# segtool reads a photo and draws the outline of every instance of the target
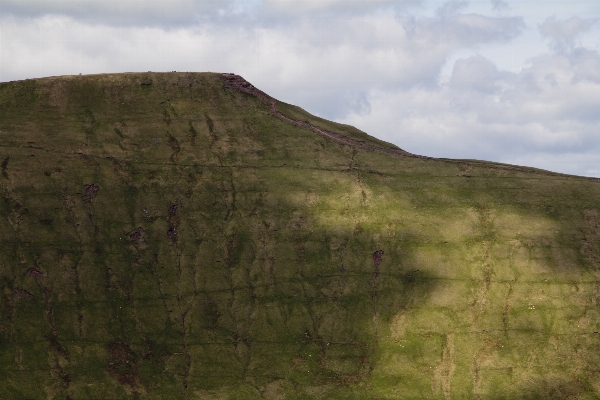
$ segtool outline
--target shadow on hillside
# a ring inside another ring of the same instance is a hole
[[[599,190],[570,181],[540,179],[419,160],[399,158],[344,146],[270,116],[266,107],[237,93],[223,95],[216,76],[198,80],[187,74],[128,77],[129,94],[122,93],[122,81],[104,98],[105,91],[74,85],[80,94],[72,98],[71,125],[57,122],[53,129],[63,132],[64,150],[49,151],[24,145],[38,141],[55,150],[60,143],[34,128],[22,142],[3,153],[0,207],[4,253],[0,254],[4,309],[1,319],[4,342],[2,356],[22,378],[0,385],[32,398],[81,389],[74,397],[124,398],[148,394],[155,397],[244,398],[394,397],[399,398],[456,397],[489,386],[484,373],[491,366],[516,372],[502,383],[497,399],[565,398],[580,393],[582,385],[563,377],[597,369],[598,295],[595,271],[600,262]],[[80,153],[75,148],[95,134],[105,147],[112,143],[110,157],[101,152]],[[565,371],[559,378],[528,381],[523,378],[534,368],[545,374],[552,369]],[[555,366],[535,364],[531,355],[546,353]],[[87,394],[89,383],[102,392]],[[90,113],[75,115],[86,104]],[[40,107],[53,115],[55,108]]]

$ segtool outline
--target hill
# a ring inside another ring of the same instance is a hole
[[[481,161],[442,160],[413,155],[351,127],[316,118],[298,107],[279,102],[235,75],[207,73],[131,73],[47,78],[0,84],[0,379],[0,399],[298,399],[302,398],[345,399],[553,399],[600,398],[600,181]]]

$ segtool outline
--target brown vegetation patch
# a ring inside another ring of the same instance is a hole
[[[180,225],[180,217],[176,215],[172,215],[171,217],[170,215],[168,222],[170,227],[176,228],[177,227]]]
[[[98,186],[94,184],[91,184],[87,186],[85,192],[85,200],[89,202],[95,195],[100,189],[99,186]]]
[[[594,209],[584,211],[584,217],[587,229],[582,240],[582,250],[589,262],[598,270],[600,270],[600,252],[596,243],[600,242],[600,217],[598,211]]]
[[[202,310],[203,308],[203,314],[204,320],[207,324],[209,329],[215,329],[217,325],[218,319],[220,318],[221,314],[218,309],[217,303],[210,301],[203,305]]]
[[[135,390],[141,388],[143,383],[136,364],[137,357],[126,342],[121,341],[117,341],[107,345],[105,348],[109,357],[106,368],[106,371],[122,385],[131,390]]]
[[[72,380],[70,374],[66,371],[70,361],[67,349],[59,342],[55,332],[47,337],[49,349],[48,356],[48,361],[50,369],[50,373],[54,382],[52,385],[52,391],[57,392],[64,391],[68,391]]]
[[[146,345],[146,352],[142,355],[142,359],[151,361],[151,362],[159,364],[164,364],[171,354],[164,345],[159,345],[146,337],[144,338]]]
[[[130,241],[135,244],[145,244],[145,238],[144,234],[145,232],[143,228],[142,227],[138,227],[138,229],[128,234]]]

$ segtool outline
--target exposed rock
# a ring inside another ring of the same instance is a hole
[[[14,292],[13,293],[13,297],[16,299],[23,298],[32,298],[33,296],[31,293],[24,289],[20,288],[16,288]]]
[[[373,253],[373,260],[375,264],[380,264],[382,261],[384,252],[383,250],[379,250]]]
[[[29,268],[27,272],[28,275],[35,277],[39,277],[43,276],[43,273],[40,271],[34,268]]]
[[[94,184],[91,184],[87,186],[85,192],[85,200],[89,202],[96,194],[100,189],[99,186],[98,186]]]

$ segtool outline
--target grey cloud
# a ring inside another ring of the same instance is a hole
[[[307,16],[318,19],[328,16],[362,15],[376,11],[387,10],[401,12],[422,3],[422,0],[357,0],[351,1],[337,0],[124,0],[2,0],[0,10],[3,17],[10,16],[17,18],[37,18],[50,15],[57,16],[66,16],[78,21],[115,26],[149,26],[176,27],[215,23],[234,25],[285,25],[291,20],[298,20]]]
[[[580,48],[575,49],[569,54],[571,63],[574,65],[573,83],[577,83],[587,81],[598,83],[600,83],[600,55],[597,51]]]
[[[506,1],[500,0],[491,0],[492,8],[497,11],[505,11],[509,9],[510,9],[510,7]]]
[[[518,17],[502,18],[492,18],[477,14],[460,14],[453,18],[452,21],[456,37],[467,43],[482,43],[494,41],[503,42],[509,41],[520,35],[525,25],[522,18]]]
[[[187,25],[210,20],[220,16],[227,16],[240,10],[239,3],[234,0],[134,0],[88,0],[84,1],[72,0],[2,0],[1,10],[4,17],[9,16],[17,18],[37,18],[50,15],[63,15],[84,22],[116,26],[168,26]]]
[[[408,32],[417,39],[426,39],[432,42],[436,42],[459,43],[464,46],[470,46],[490,42],[504,42],[509,41],[520,35],[525,26],[523,19],[519,17],[496,18],[484,16],[479,14],[457,14],[453,15],[447,15],[442,18],[437,18],[423,19],[408,23],[411,20],[405,19]]]
[[[540,30],[543,35],[553,38],[563,38],[572,39],[579,34],[588,30],[597,21],[594,19],[583,19],[577,16],[574,16],[567,20],[557,21],[555,15],[546,19],[543,24],[540,25]]]
[[[304,106],[308,111],[325,118],[332,120],[338,120],[350,113],[354,113],[360,115],[371,113],[371,107],[366,90],[360,89],[356,90],[350,89],[338,91],[326,90],[320,90],[317,88],[310,88],[310,90],[302,91],[298,91],[293,94],[293,100],[290,101],[294,104],[304,104],[309,106]]]
[[[441,18],[445,18],[453,16],[457,14],[462,10],[468,6],[468,1],[450,0],[438,8],[435,12],[436,15]]]
[[[277,12],[289,14],[297,14],[309,13],[314,17],[316,13],[332,13],[353,14],[369,12],[384,9],[399,11],[407,10],[424,2],[421,0],[355,0],[351,1],[343,0],[264,0],[263,4],[264,6],[263,10],[269,12]]]
[[[507,121],[519,124],[525,124],[535,121],[544,124],[549,129],[561,121],[570,120],[591,123],[600,123],[600,99],[595,92],[600,89],[600,54],[596,51],[579,48],[570,53],[546,54],[531,59],[531,65],[518,72],[499,71],[491,61],[480,56],[476,56],[456,61],[448,85],[451,95],[450,103],[458,113],[465,110],[476,111],[478,121],[487,124],[501,124]]]
[[[325,22],[318,18],[308,18],[297,20],[284,26],[278,25],[268,28],[268,40],[272,49],[267,62],[263,62],[262,68],[268,68],[268,64],[280,65],[281,71],[293,72],[294,79],[289,80],[277,79],[270,80],[268,89],[271,94],[296,104],[304,104],[308,110],[326,118],[339,118],[348,113],[367,113],[370,105],[365,94],[369,88],[383,91],[406,90],[413,86],[436,87],[440,71],[448,56],[458,49],[471,47],[492,41],[505,41],[519,34],[522,24],[521,18],[496,18],[473,14],[464,15],[458,14],[442,18],[414,18],[387,13],[374,15],[328,17]],[[304,81],[310,76],[310,84]],[[276,50],[277,63],[274,56]]]
[[[441,157],[480,159],[534,166],[546,169],[582,175],[599,175],[600,143],[600,96],[600,80],[597,72],[600,68],[600,54],[595,50],[576,48],[568,53],[546,53],[530,60],[530,65],[517,72],[502,71],[491,61],[479,55],[456,61],[449,82],[430,87],[413,87],[389,92],[371,91],[367,97],[372,110],[364,115],[350,114],[341,120],[393,143],[411,152]]]
[[[557,51],[564,51],[569,50],[575,47],[575,38],[580,34],[589,30],[597,20],[595,19],[583,19],[577,16],[574,16],[567,20],[557,20],[555,16],[553,16],[546,19],[539,27],[539,29],[542,35],[550,39],[552,47]]]
[[[483,57],[479,55],[473,57],[456,61],[453,70],[449,84],[454,88],[459,90],[468,89],[480,91],[486,93],[493,93],[500,89],[497,82],[500,76],[500,74],[494,63]]]

